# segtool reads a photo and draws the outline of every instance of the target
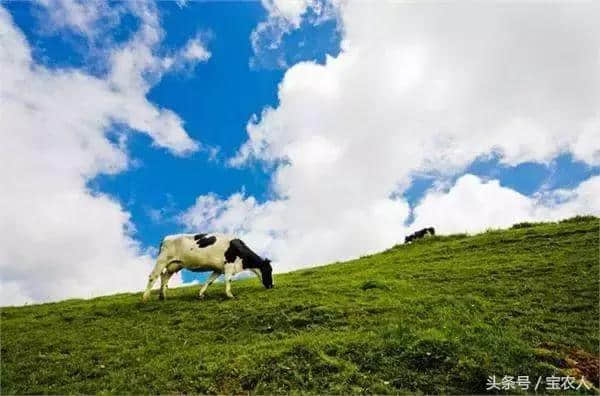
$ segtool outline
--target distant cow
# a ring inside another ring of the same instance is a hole
[[[430,228],[425,228],[415,232],[412,234],[405,237],[405,244],[424,237],[428,234],[433,235],[431,236],[435,235],[435,229],[432,227],[428,227]]]
[[[149,276],[148,284],[143,296],[144,302],[149,298],[151,289],[159,274],[161,279],[160,299],[164,299],[168,282],[172,275],[184,268],[196,272],[213,271],[199,292],[199,297],[203,299],[206,289],[223,273],[225,277],[225,289],[227,297],[234,298],[231,292],[231,277],[236,274],[245,270],[251,270],[260,278],[265,288],[273,288],[271,260],[261,258],[255,253],[241,240],[233,236],[223,234],[213,233],[211,234],[187,234],[171,235],[164,238],[160,246],[159,253],[155,267]]]

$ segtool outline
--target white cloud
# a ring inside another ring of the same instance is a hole
[[[177,7],[183,8],[187,6],[188,1],[186,0],[175,0],[175,3],[179,6]]]
[[[302,19],[302,15],[306,12],[307,8],[316,2],[309,0],[261,0],[263,7],[267,10],[268,18],[280,18],[297,28],[300,24]]]
[[[375,252],[397,243],[404,230],[402,220],[408,216],[408,206],[405,202],[385,198],[368,202],[360,197],[352,197],[355,201],[342,203],[343,211],[330,206],[334,202],[307,199],[281,200],[260,204],[252,197],[246,197],[241,194],[235,194],[224,201],[210,195],[199,197],[196,203],[181,216],[181,221],[191,229],[217,230],[238,235],[260,254],[268,256],[276,261],[276,271],[280,272],[307,266],[352,258],[362,254]],[[371,224],[378,224],[378,228],[371,228]],[[290,211],[292,206],[297,212]]]
[[[199,33],[197,36],[191,39],[180,49],[170,56],[163,58],[162,66],[165,71],[170,70],[186,70],[191,71],[199,63],[209,61],[211,54],[206,47],[203,39]]]
[[[198,37],[193,39],[189,40],[184,49],[182,55],[186,60],[199,61],[207,61],[211,55],[209,51],[205,48],[203,44]]]
[[[141,27],[128,42],[110,52],[110,72],[106,78],[94,77],[74,69],[50,70],[32,61],[30,46],[8,13],[0,6],[0,129],[3,143],[0,150],[4,165],[0,169],[2,192],[0,202],[3,220],[0,224],[0,243],[1,305],[18,304],[135,290],[143,288],[152,261],[134,239],[130,215],[108,196],[91,192],[86,186],[87,181],[101,173],[117,173],[126,169],[129,161],[122,138],[115,144],[105,136],[106,129],[116,123],[149,135],[155,144],[179,156],[197,150],[199,146],[184,130],[181,119],[174,112],[154,106],[145,97],[152,82],[156,82],[167,69],[162,64],[164,59],[154,56],[153,49],[159,44],[162,33],[155,10],[144,4],[135,3],[136,13],[142,20]],[[74,24],[83,30],[89,25],[86,19],[75,19]]]
[[[505,228],[522,221],[553,221],[584,214],[600,215],[600,176],[591,177],[573,190],[556,190],[528,197],[502,185],[496,180],[485,181],[473,175],[467,174],[458,179],[447,192],[442,189],[429,191],[414,211],[415,219],[409,227],[403,225],[409,214],[407,203],[401,200],[381,199],[366,203],[357,199],[356,205],[340,199],[339,209],[322,207],[318,200],[305,202],[310,208],[301,208],[299,203],[286,200],[271,201],[259,205],[253,197],[246,197],[242,194],[235,194],[223,201],[212,195],[198,197],[196,203],[181,216],[180,221],[191,229],[217,230],[238,235],[260,254],[273,258],[275,272],[285,272],[294,269],[350,259],[383,250],[403,241],[403,237],[417,229],[434,226],[438,234],[475,233],[491,228]],[[295,214],[290,211],[290,207],[296,209]]]
[[[251,34],[250,39],[255,56],[250,59],[250,66],[286,68],[287,64],[286,57],[281,47],[285,35],[300,27],[301,23],[306,20],[313,25],[317,25],[327,20],[334,19],[337,15],[335,8],[338,1],[324,0],[260,0],[267,13],[266,19],[258,24]]]
[[[430,191],[415,209],[415,220],[412,228],[417,229],[434,225],[439,233],[444,234],[467,232],[473,233],[492,228],[505,228],[519,222],[557,220],[582,214],[600,215],[600,202],[597,198],[600,194],[600,176],[591,177],[573,190],[557,190],[528,197],[508,188],[501,186],[497,180],[484,181],[474,175],[466,175],[461,177],[449,191]]]
[[[565,150],[588,162],[595,162],[600,144],[597,121],[600,107],[599,26],[600,6],[594,3],[560,4],[483,4],[475,2],[455,2],[443,5],[423,3],[347,1],[339,7],[343,33],[342,52],[336,57],[328,57],[324,65],[304,61],[288,69],[279,87],[279,107],[266,109],[247,123],[248,139],[230,163],[240,167],[252,158],[275,165],[272,181],[273,199],[259,205],[253,198],[237,194],[223,200],[203,197],[182,218],[190,225],[237,231],[252,241],[263,252],[269,252],[283,269],[328,262],[385,248],[402,239],[408,207],[398,196],[409,185],[414,174],[431,173],[442,177],[458,174],[478,156],[499,153],[503,163],[516,164],[526,161],[548,162]],[[550,218],[595,209],[581,194],[567,205],[549,209],[515,192],[487,183],[462,178],[451,194],[419,209],[417,221],[433,221],[443,229],[464,226],[470,230],[498,226],[530,218]],[[512,216],[504,216],[496,206],[474,205],[491,192],[499,194],[497,200],[509,206]],[[462,199],[473,204],[456,219],[445,204],[458,202]],[[478,195],[468,197],[469,187]]]
[[[600,32],[594,21],[599,12],[597,6],[583,4],[567,7],[556,5],[484,6],[474,3],[438,7],[430,5],[349,2],[341,11],[344,27],[343,52],[336,58],[329,58],[325,66],[307,62],[295,65],[287,71],[279,91],[280,105],[276,110],[268,109],[257,123],[250,123],[247,152],[260,150],[259,157],[286,157],[289,140],[301,140],[307,135],[326,135],[329,139],[355,141],[356,134],[365,135],[377,146],[372,155],[380,158],[377,142],[406,148],[411,156],[423,163],[451,159],[451,167],[462,166],[476,155],[494,150],[502,152],[504,161],[512,164],[530,160],[547,161],[563,150],[568,149],[591,121],[597,118],[600,86],[598,52]]]
[[[584,124],[580,134],[576,136],[572,145],[571,149],[575,157],[580,160],[596,166],[600,166],[600,117],[589,120]]]
[[[104,27],[107,27],[115,23],[119,20],[122,9],[110,6],[107,2],[100,0],[90,0],[86,1],[72,0],[40,0],[39,3],[45,7],[47,21],[51,22],[42,25],[42,29],[69,29],[92,40],[97,39],[102,32]]]

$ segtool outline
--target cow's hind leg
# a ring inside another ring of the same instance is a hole
[[[150,274],[146,289],[143,295],[143,301],[147,301],[150,295],[152,287],[157,279],[161,274],[167,265],[168,264],[167,260],[159,256],[159,257],[154,268]]]
[[[200,290],[198,297],[202,299],[203,297],[204,299],[204,294],[209,286],[219,277],[220,273],[216,272],[212,272]]]

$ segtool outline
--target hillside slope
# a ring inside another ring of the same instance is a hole
[[[155,293],[150,302],[142,304],[138,293],[1,310],[1,393],[167,393],[280,393],[295,392],[388,394],[408,391],[464,393],[484,393],[488,376],[518,375],[541,376],[569,374],[598,382],[599,328],[599,219],[589,217],[488,232],[473,236],[435,237],[357,260],[275,276],[276,288],[266,291],[256,279],[235,282],[232,289],[238,300],[225,300],[222,285],[212,285],[204,302],[196,299],[198,286],[170,290],[167,301],[159,301]]]

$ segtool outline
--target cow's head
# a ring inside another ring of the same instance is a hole
[[[262,276],[262,280],[264,287],[268,289],[273,288],[272,271],[271,261],[268,259],[263,259],[260,268]]]

